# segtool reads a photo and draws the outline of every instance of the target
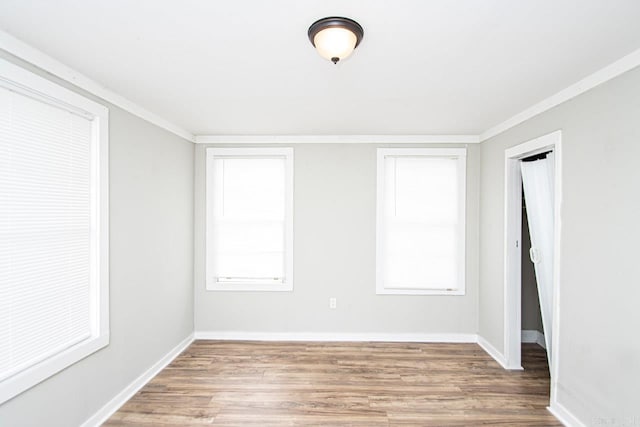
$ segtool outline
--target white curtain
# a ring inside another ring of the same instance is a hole
[[[530,161],[522,161],[521,165],[524,194],[531,240],[530,256],[534,265],[538,290],[546,346],[549,364],[551,364],[551,354],[553,311],[553,284],[554,238],[554,153],[549,153],[545,159]]]
[[[0,382],[90,337],[92,333],[92,293],[96,291],[92,277],[94,227],[96,218],[93,205],[92,153],[92,120],[12,90],[0,88]]]
[[[411,156],[385,156],[385,186],[383,239],[385,243],[382,268],[385,287],[405,289],[455,289],[459,287],[460,260],[458,238],[461,219],[458,200],[459,190],[459,164],[457,159],[439,157]]]
[[[214,160],[213,169],[215,175],[213,197],[214,219],[212,230],[216,238],[212,253],[215,269],[215,276],[219,282],[260,281],[267,283],[284,283],[285,219],[285,157],[279,158],[219,158]]]

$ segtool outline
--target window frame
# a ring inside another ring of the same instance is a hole
[[[377,148],[376,188],[376,295],[465,295],[466,291],[466,152],[466,148]],[[385,247],[384,237],[385,187],[385,156],[429,157],[442,158],[455,158],[457,162],[458,184],[458,216],[459,220],[457,228],[457,251],[458,265],[463,266],[458,273],[458,287],[450,289],[418,288],[412,287],[402,288],[385,286],[382,261]]]
[[[206,151],[206,159],[205,172],[206,176],[205,195],[206,203],[205,230],[205,279],[207,291],[254,291],[287,292],[293,290],[294,281],[293,260],[293,192],[294,188],[293,173],[294,150],[290,147],[248,147],[230,148],[208,147]],[[284,253],[284,283],[267,284],[262,281],[253,281],[217,282],[213,276],[215,270],[214,260],[210,253],[210,248],[214,247],[215,237],[211,230],[214,222],[213,192],[215,192],[213,167],[214,160],[227,157],[232,158],[262,158],[284,157],[285,161],[285,222],[284,226],[285,234],[284,242],[285,246]]]
[[[107,346],[110,340],[109,319],[109,167],[108,159],[109,148],[109,109],[103,105],[10,62],[0,58],[0,86],[12,91],[51,105],[58,108],[78,114],[91,120],[91,133],[92,155],[90,160],[91,180],[91,191],[92,229],[90,271],[90,288],[91,336],[86,339],[16,373],[0,382],[0,404],[5,402],[95,352]]]

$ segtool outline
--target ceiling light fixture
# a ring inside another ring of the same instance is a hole
[[[349,56],[362,40],[364,33],[363,27],[355,21],[351,19],[343,17],[327,17],[314,22],[310,27],[308,31],[308,37],[321,56],[331,61],[335,64],[339,61]]]

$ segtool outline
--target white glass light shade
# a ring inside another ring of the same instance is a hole
[[[335,27],[329,27],[317,33],[314,38],[314,44],[318,52],[322,57],[335,62],[335,58],[342,60],[349,56],[355,48],[357,41],[356,35],[351,31],[345,28]]]
[[[333,16],[321,19],[315,22],[309,27],[308,34],[309,39],[321,56],[335,63],[349,56],[362,40],[364,33],[363,27],[355,21],[349,18]]]

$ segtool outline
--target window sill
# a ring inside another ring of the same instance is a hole
[[[465,296],[465,290],[463,289],[446,290],[428,289],[412,289],[390,288],[376,288],[376,295],[430,295],[453,296]]]
[[[289,292],[293,291],[293,283],[277,284],[267,284],[255,282],[243,282],[225,283],[215,282],[207,282],[206,289],[208,291],[224,291],[260,292],[264,291],[267,292]]]
[[[109,344],[109,334],[105,333],[101,335],[87,339],[16,374],[0,382],[0,405],[66,368],[71,366],[79,361],[105,347]]]

